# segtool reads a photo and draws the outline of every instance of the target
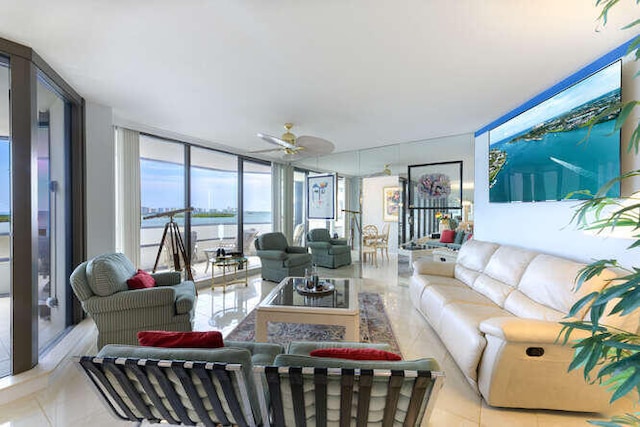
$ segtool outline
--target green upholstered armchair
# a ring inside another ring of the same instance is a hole
[[[351,248],[347,243],[347,239],[333,239],[327,229],[312,229],[307,234],[307,245],[311,250],[313,263],[319,266],[330,268],[337,268],[342,266],[351,264]]]
[[[260,234],[255,240],[255,246],[262,265],[262,278],[271,281],[278,282],[288,276],[303,276],[306,269],[311,267],[311,256],[305,247],[289,246],[285,236],[279,232]]]
[[[196,290],[193,281],[181,281],[180,272],[171,272],[152,274],[156,281],[156,287],[141,289],[129,290],[126,281],[136,273],[136,269],[126,256],[120,253],[111,253],[98,256],[79,265],[71,275],[71,284],[75,294],[81,302],[83,308],[95,321],[98,331],[98,350],[106,344],[123,344],[134,345],[138,344],[136,335],[139,330],[150,330],[191,331],[195,311],[196,299]]]

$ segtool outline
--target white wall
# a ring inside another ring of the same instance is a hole
[[[115,251],[115,144],[112,108],[87,102],[85,110],[86,114],[86,189],[87,247],[87,257],[91,258],[102,253]]]
[[[624,265],[638,265],[637,252],[625,250],[632,241],[626,238],[594,234],[579,230],[571,221],[578,201],[569,201],[526,203],[489,203],[488,170],[488,132],[475,138],[475,152],[476,166],[475,173],[474,238],[482,240],[508,244],[529,248],[586,262],[596,259],[615,258]],[[640,98],[640,80],[632,78],[639,65],[626,57],[623,63],[622,93],[624,101]],[[640,168],[640,159],[626,150],[632,128],[628,127],[623,130],[621,151],[623,171]],[[623,187],[623,194],[630,194],[640,188],[635,182],[631,185]]]
[[[385,223],[383,219],[383,187],[393,187],[399,185],[399,181],[397,176],[386,176],[382,177],[375,177],[362,179],[362,226],[371,224],[377,226],[380,233]],[[389,222],[390,226],[389,235],[389,253],[397,253],[398,241],[398,221],[393,222]]]

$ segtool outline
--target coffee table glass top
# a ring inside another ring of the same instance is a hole
[[[301,277],[288,277],[283,280],[265,299],[260,305],[264,306],[315,307],[340,308],[350,309],[350,285],[348,279],[320,279],[321,283],[331,283],[336,288],[333,292],[316,295],[302,294],[296,290],[296,286],[304,284],[305,279]]]

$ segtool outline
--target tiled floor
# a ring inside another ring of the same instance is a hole
[[[403,355],[407,359],[422,357],[433,357],[438,360],[446,374],[445,384],[440,394],[432,417],[423,426],[585,426],[587,419],[593,419],[595,415],[545,411],[507,410],[488,407],[466,381],[433,331],[413,309],[408,294],[406,275],[398,276],[396,264],[393,259],[388,262],[381,262],[379,267],[363,266],[361,271],[356,267],[322,271],[325,276],[355,277],[362,276],[356,282],[361,290],[380,292],[383,298]],[[0,407],[0,427],[19,426],[108,426],[131,425],[116,420],[108,414],[81,374],[68,359],[64,363],[61,375],[56,375],[47,389],[30,396]],[[218,289],[212,294],[208,289],[201,289],[199,293],[196,320],[196,330],[220,329],[226,334],[273,288],[274,284],[252,276],[248,287],[237,285],[229,287],[225,295]],[[621,412],[619,406],[611,409],[612,414]]]

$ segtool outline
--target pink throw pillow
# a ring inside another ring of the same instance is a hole
[[[353,360],[371,360],[394,361],[402,360],[400,355],[390,352],[382,350],[370,348],[326,348],[322,349],[317,349],[310,352],[310,356],[320,357],[337,358]]]
[[[141,331],[136,334],[140,345],[145,346],[171,348],[215,348],[224,347],[223,337],[220,331],[197,331],[187,332],[165,331]]]
[[[130,290],[139,289],[151,288],[156,286],[156,282],[154,278],[150,274],[143,270],[139,269],[136,274],[127,280],[127,285]]]
[[[440,242],[443,243],[454,243],[455,237],[455,231],[453,230],[443,230],[441,234]]]

